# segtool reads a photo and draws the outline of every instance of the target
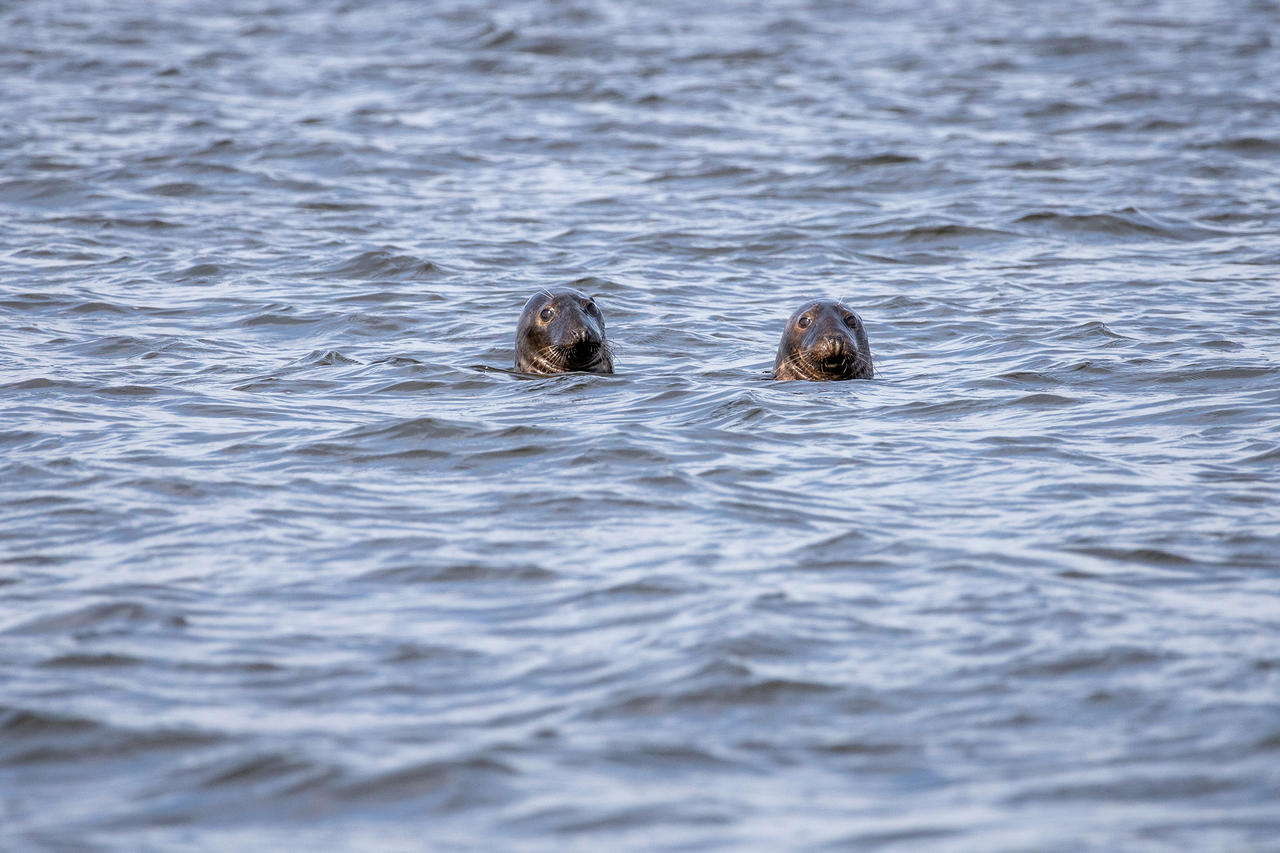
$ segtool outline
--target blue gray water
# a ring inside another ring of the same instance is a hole
[[[14,0],[0,5],[0,849],[11,850],[1015,850],[1280,850],[1280,190],[1280,6],[1273,2],[648,1]],[[599,299],[616,352],[617,376],[513,377],[512,331],[528,294],[573,282]],[[866,320],[878,373],[869,383],[773,383],[767,378],[784,320],[801,300],[843,297]]]

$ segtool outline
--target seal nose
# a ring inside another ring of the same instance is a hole
[[[845,342],[845,337],[835,332],[830,332],[823,336],[823,346],[828,354],[838,354],[843,351]]]

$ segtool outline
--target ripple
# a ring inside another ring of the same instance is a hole
[[[54,207],[67,204],[82,203],[88,200],[90,195],[85,187],[77,180],[66,178],[43,178],[39,179],[19,179],[0,182],[0,203],[11,204],[22,204]]]
[[[446,566],[401,566],[372,571],[361,576],[360,580],[384,583],[406,584],[476,582],[505,580],[520,581],[547,581],[558,577],[555,572],[536,566],[499,566],[455,564]]]
[[[1278,505],[1275,112],[1274,2],[1232,6],[1230,16],[1163,0],[1127,10],[1092,1],[1011,16],[1008,4],[523,2],[519,4],[271,1],[246,18],[214,4],[60,4],[0,3],[1,148],[0,309],[0,781],[5,801],[0,848],[357,849],[658,848],[1267,849],[1275,835]],[[619,375],[523,377],[511,373],[511,336],[528,293],[566,284],[603,297]],[[876,382],[773,384],[766,375],[790,308],[819,293],[862,305],[876,352]]]
[[[440,273],[440,268],[431,261],[397,253],[394,249],[380,249],[362,253],[338,265],[313,274],[356,279],[376,279],[409,281],[432,277]]]
[[[1083,214],[1066,214],[1049,211],[1027,214],[1019,218],[1016,223],[1068,234],[1085,235],[1093,234],[1118,237],[1152,237],[1176,241],[1201,240],[1227,235],[1231,232],[1189,224],[1167,223],[1151,215],[1132,208],[1127,208],[1111,213]]]
[[[72,609],[31,619],[5,629],[1,633],[27,635],[52,634],[120,629],[141,624],[154,625],[166,628],[183,628],[188,624],[185,616],[175,611],[134,602],[104,602]]]
[[[113,726],[89,719],[10,708],[0,708],[0,730],[5,736],[0,751],[0,766],[25,766],[28,770],[55,762],[75,764],[87,758],[107,757],[130,758],[153,752],[171,752],[211,746],[224,740],[220,734],[194,730],[152,728],[137,730]]]

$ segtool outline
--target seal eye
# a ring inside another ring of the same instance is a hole
[[[811,318],[807,316],[802,316],[797,320],[796,325],[800,328],[807,328],[811,323]]]
[[[585,311],[589,314],[593,316],[598,315],[598,309],[594,302],[587,302],[585,306]]]
[[[851,314],[845,318],[845,323],[848,327],[852,328],[856,328],[858,325],[858,319],[855,315]]]
[[[555,314],[551,308],[548,307],[543,309],[540,313],[540,317],[543,322],[549,322]]]

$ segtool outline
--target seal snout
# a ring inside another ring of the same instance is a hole
[[[600,348],[600,339],[595,330],[585,323],[566,329],[561,341],[560,346],[564,353],[566,364],[572,369],[581,369],[591,364],[594,360]]]
[[[824,357],[828,358],[839,357],[844,355],[848,339],[847,335],[842,334],[838,332],[832,331],[827,333],[821,338],[820,349]]]
[[[565,362],[572,369],[582,369],[594,362],[600,349],[599,339],[590,330],[582,329],[574,333],[565,350]]]
[[[569,347],[576,348],[586,345],[593,345],[598,344],[598,339],[593,330],[584,325],[569,330],[564,339],[564,344]]]

